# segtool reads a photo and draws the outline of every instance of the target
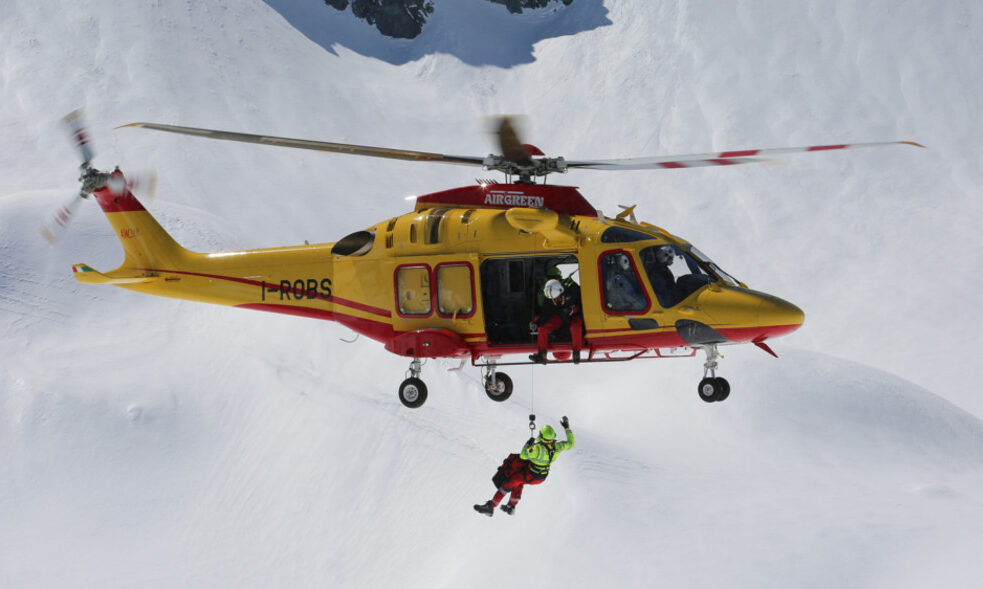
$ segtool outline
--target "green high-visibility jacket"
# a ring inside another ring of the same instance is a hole
[[[522,449],[520,454],[520,458],[529,462],[529,470],[538,477],[543,478],[548,474],[550,466],[560,453],[574,447],[575,439],[572,431],[569,427],[565,429],[566,441],[554,443],[551,448],[541,442],[535,441],[532,443],[527,442]]]

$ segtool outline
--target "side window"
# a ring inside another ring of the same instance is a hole
[[[396,284],[399,310],[402,315],[429,315],[431,311],[430,271],[428,266],[405,266],[397,269],[396,276]]]
[[[628,252],[610,252],[602,256],[599,261],[604,311],[611,313],[619,313],[642,312],[648,309],[649,305],[648,298],[640,282],[632,260]]]
[[[472,271],[470,264],[439,264],[436,269],[436,279],[438,298],[438,310],[440,314],[450,316],[468,316],[474,312],[474,301]]]

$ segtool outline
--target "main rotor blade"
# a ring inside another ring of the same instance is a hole
[[[613,171],[634,170],[670,169],[721,166],[734,165],[752,163],[765,163],[770,160],[754,158],[721,158],[689,159],[693,156],[681,156],[673,158],[640,158],[617,160],[603,160],[566,162],[567,169],[583,169]]]
[[[923,147],[923,145],[910,141],[892,141],[890,142],[877,142],[799,147],[740,150],[701,154],[606,160],[588,160],[566,161],[567,168],[610,170],[670,169],[763,162],[769,161],[755,156],[770,156],[804,152],[815,152],[866,147],[886,146],[902,144]]]
[[[484,165],[485,157],[467,156],[458,156],[407,150],[326,142],[214,130],[152,123],[139,122],[123,125],[116,128],[137,127],[214,139],[242,142],[355,155],[413,161],[422,161],[469,165]]]

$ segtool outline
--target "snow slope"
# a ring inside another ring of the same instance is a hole
[[[504,62],[488,47],[454,53],[460,8],[430,33],[431,51],[396,50],[361,23],[338,14],[339,42],[311,41],[277,2],[15,2],[5,4],[0,22],[0,371],[0,585],[13,587],[252,586],[500,586],[504,562],[514,577],[573,586],[922,587],[931,584],[970,585],[980,574],[983,403],[965,383],[978,381],[983,369],[964,358],[979,340],[979,171],[981,9],[971,2],[804,2],[584,3],[593,12],[562,36],[525,31]],[[529,114],[529,139],[549,153],[571,157],[611,157],[863,140],[914,139],[931,146],[799,157],[781,165],[666,173],[572,174],[568,178],[605,212],[638,201],[640,216],[690,239],[748,284],[796,302],[808,312],[804,329],[775,345],[780,361],[752,349],[728,349],[721,367],[734,389],[728,402],[706,406],[695,398],[700,359],[596,367],[513,369],[517,390],[509,404],[491,404],[479,390],[476,372],[433,361],[424,370],[432,395],[424,409],[407,412],[394,397],[407,363],[369,342],[341,343],[348,332],[336,325],[146,297],[74,283],[68,267],[76,261],[111,270],[123,257],[97,207],[85,206],[60,248],[47,249],[34,229],[74,189],[77,162],[56,120],[79,105],[86,106],[101,167],[156,168],[162,179],[151,210],[185,246],[206,251],[331,240],[406,208],[404,197],[471,182],[472,171],[199,141],[112,126],[144,120],[443,152],[484,154],[491,148],[480,117],[509,111]],[[490,496],[493,468],[525,439],[530,409],[554,423],[567,413],[579,438],[544,486],[529,489],[515,517],[477,518],[469,506]],[[561,11],[522,15],[539,27],[571,16]],[[522,59],[522,44],[535,41],[533,61]]]

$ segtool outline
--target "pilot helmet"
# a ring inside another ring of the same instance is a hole
[[[563,294],[564,290],[560,280],[552,279],[547,281],[544,287],[543,292],[546,297],[550,299],[557,299]]]
[[[631,270],[631,262],[629,258],[626,254],[621,254],[617,256],[617,260],[618,264],[622,271],[627,272]]]
[[[659,263],[666,265],[670,265],[674,262],[675,252],[671,246],[666,245],[659,247],[656,251],[656,258]]]

